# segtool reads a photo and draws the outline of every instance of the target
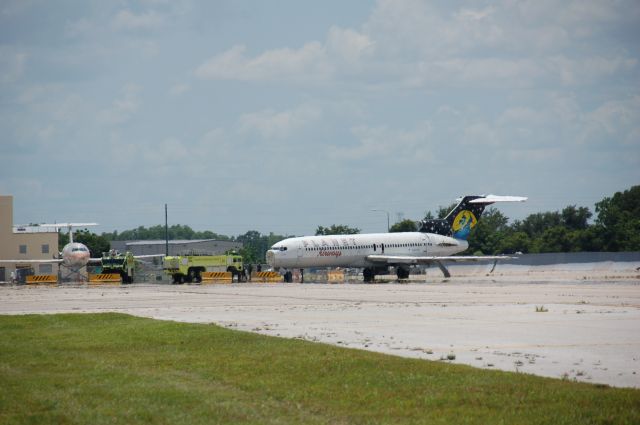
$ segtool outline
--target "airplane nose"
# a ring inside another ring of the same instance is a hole
[[[266,260],[268,264],[272,267],[276,267],[276,256],[274,251],[272,250],[268,250],[266,254]]]

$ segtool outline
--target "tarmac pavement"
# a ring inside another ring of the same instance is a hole
[[[640,388],[640,282],[636,279],[617,281],[540,281],[535,283],[512,277],[494,279],[473,278],[405,284],[281,284],[184,285],[140,284],[113,286],[62,285],[56,287],[0,286],[0,314],[118,312],[156,319],[198,323],[215,323],[225,327],[279,337],[296,338],[402,356],[466,364],[476,367],[496,369],[624,387]]]

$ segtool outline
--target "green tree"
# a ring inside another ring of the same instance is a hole
[[[288,236],[277,235],[273,233],[269,233],[269,235],[262,235],[259,231],[251,230],[242,235],[239,235],[236,240],[243,243],[243,249],[240,250],[240,253],[243,257],[244,263],[263,263],[265,260],[265,256],[268,249],[277,242],[286,238]]]
[[[101,257],[103,252],[107,252],[110,248],[110,242],[104,237],[88,231],[89,230],[81,230],[74,233],[74,241],[79,242],[85,244],[91,253],[91,257],[96,258]]]
[[[588,226],[588,220],[593,216],[589,209],[585,207],[581,207],[577,208],[574,204],[563,209],[561,214],[562,220],[563,225],[568,228],[574,230],[585,230]]]
[[[360,229],[350,227],[346,225],[335,225],[335,224],[328,227],[318,226],[316,230],[316,235],[331,235],[352,234],[356,234],[360,233]]]
[[[576,251],[597,252],[603,250],[602,229],[599,225],[589,225],[586,229],[574,230],[571,234],[571,251]]]
[[[141,226],[135,229],[126,230],[119,233],[116,231],[110,234],[103,234],[108,240],[165,240],[165,225],[156,225],[148,228]],[[185,239],[183,240],[206,239],[231,240],[228,236],[215,233],[211,231],[194,231],[190,226],[177,224],[168,227],[168,236],[170,240]]]
[[[389,230],[389,232],[414,232],[418,230],[418,227],[415,221],[409,219],[405,219],[392,225]]]
[[[67,244],[69,243],[69,237],[68,233],[64,233],[60,231],[58,231],[58,242],[59,246],[58,247],[58,251],[62,251],[63,247]]]
[[[595,225],[600,226],[602,238],[603,248],[608,251],[629,251],[640,250],[640,184],[622,192],[617,192],[611,197],[605,198],[596,204],[596,211],[598,215]]]
[[[440,206],[438,207],[437,216],[438,219],[444,219],[450,212],[456,208],[458,204],[457,203],[453,203],[448,206]]]
[[[510,230],[505,232],[502,238],[498,244],[498,253],[505,254],[526,253],[530,252],[531,240],[525,232],[519,232]]]
[[[475,254],[483,254],[487,255],[499,253],[501,240],[511,231],[508,226],[508,219],[505,215],[495,208],[489,208],[482,214],[481,218],[470,234],[468,241],[469,245],[469,251]]]
[[[571,232],[566,226],[554,226],[546,229],[534,242],[531,251],[535,253],[562,252],[567,252],[571,251]]]
[[[516,221],[513,225],[513,230],[523,232],[533,239],[540,237],[547,229],[562,225],[562,217],[560,213],[556,211],[557,212],[548,212],[531,214],[522,221]]]

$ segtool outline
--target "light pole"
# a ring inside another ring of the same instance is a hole
[[[390,229],[389,216],[389,212],[385,210],[377,209],[373,209],[370,211],[375,212],[382,212],[386,213],[387,217],[387,231],[388,233]]]

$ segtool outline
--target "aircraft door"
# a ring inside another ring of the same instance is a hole
[[[304,249],[302,245],[298,245],[297,250],[297,256],[298,260],[302,258],[303,256],[303,249]]]
[[[424,254],[428,256],[429,250],[430,252],[429,247],[430,239],[427,234],[423,234],[422,236],[423,250]]]

